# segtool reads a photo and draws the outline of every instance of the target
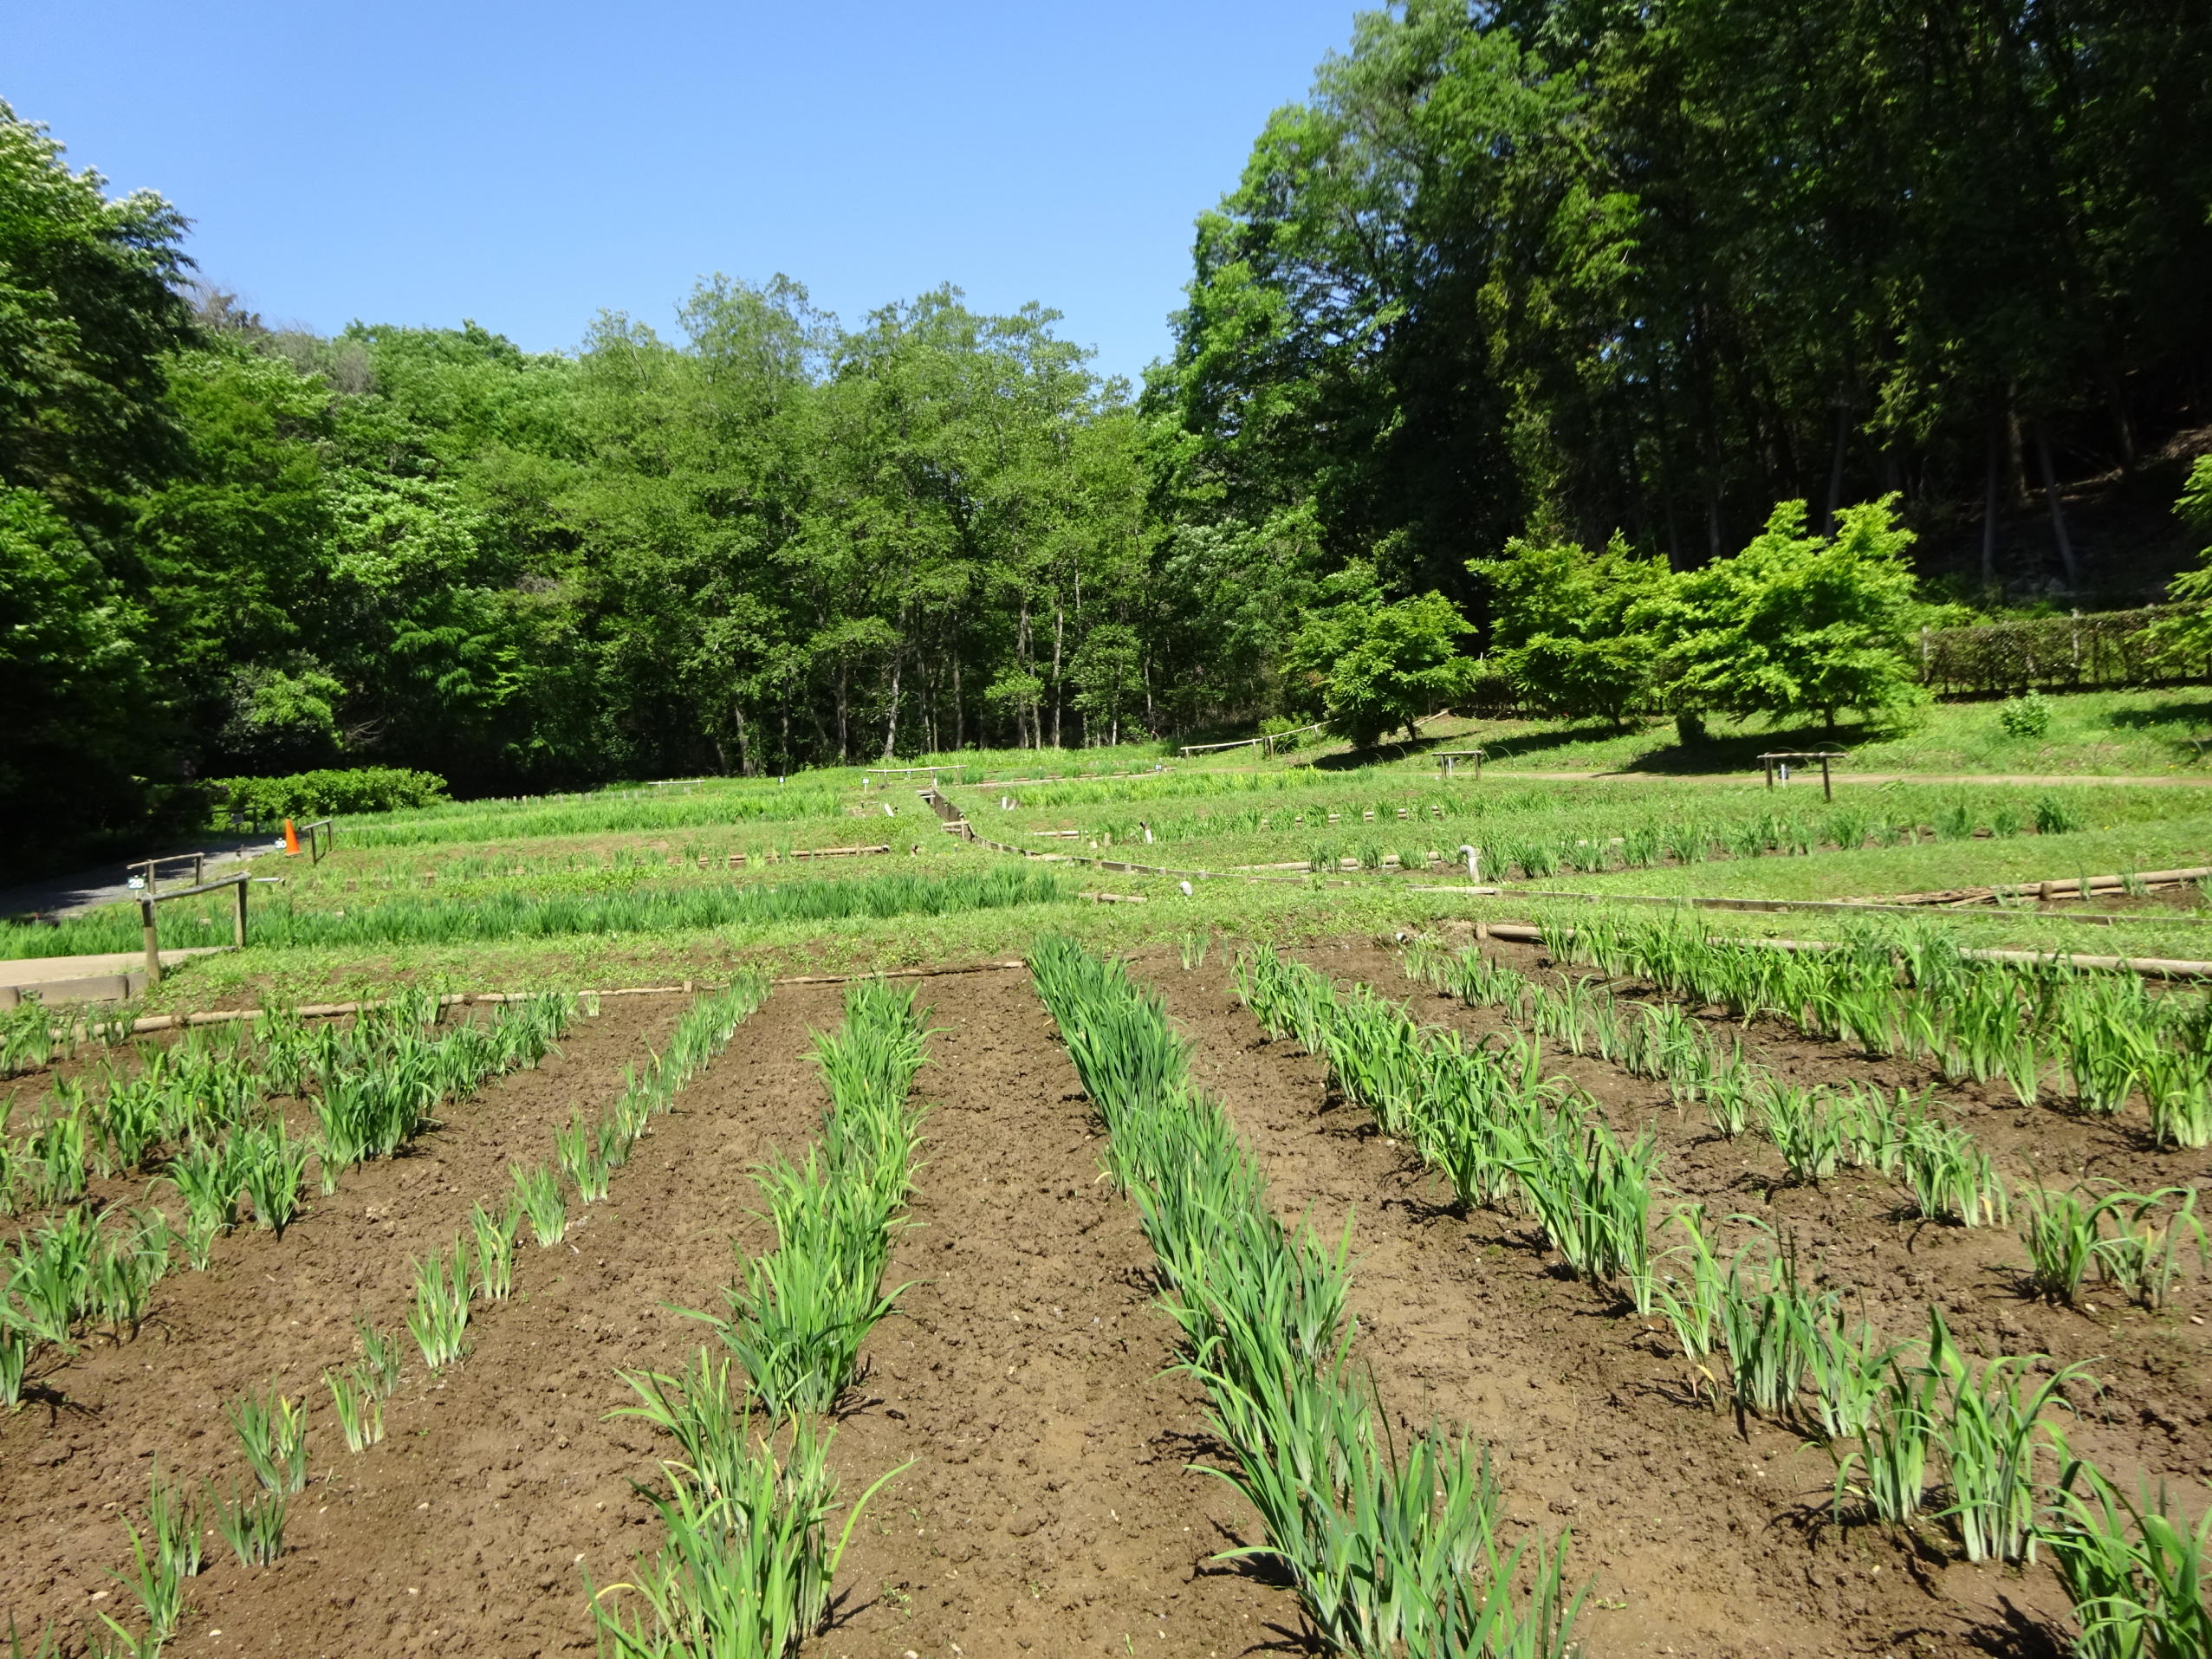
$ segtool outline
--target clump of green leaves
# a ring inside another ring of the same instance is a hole
[[[307,1474],[304,1413],[298,1403],[272,1388],[265,1399],[246,1396],[225,1409],[251,1469],[264,1491],[281,1496],[296,1493],[304,1488]]]
[[[2051,701],[2036,690],[2030,690],[2019,696],[2007,698],[1999,705],[1998,718],[2000,726],[2008,736],[2023,740],[2039,739],[2047,735],[2053,721],[2053,709]]]

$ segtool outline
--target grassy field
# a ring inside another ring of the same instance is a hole
[[[1508,1652],[1889,1650],[1944,1658],[2058,1647],[2109,1601],[2071,1595],[2048,1559],[2071,1547],[2141,1587],[2124,1527],[2029,1538],[2064,1453],[2124,1490],[2212,1466],[2200,1407],[2212,1361],[2195,1191],[2212,1178],[2211,1018],[2202,990],[1974,951],[2212,959],[2203,885],[1962,911],[1716,911],[1683,899],[1856,900],[2212,863],[2212,795],[2148,775],[2179,706],[2088,697],[2063,703],[2064,755],[1973,748],[1985,710],[1938,710],[1913,752],[1968,779],[1767,789],[1742,774],[1533,778],[1637,760],[1631,738],[1541,732],[1477,781],[1395,750],[1179,763],[1157,748],[981,756],[948,792],[984,841],[950,833],[912,786],[841,771],[444,807],[342,822],[331,855],[256,859],[249,946],[191,958],[132,1010],[262,1009],[265,1017],[143,1035],[0,1015],[0,1203],[17,1228],[0,1278],[0,1594],[31,1639],[68,1631],[138,1537],[153,1539],[91,1650],[223,1635],[226,1652],[379,1651],[411,1634],[664,1652],[671,1630],[816,1584],[775,1611],[809,1653],[1245,1652],[1258,1630],[1306,1630],[1320,1652],[1455,1652],[1483,1619]],[[1360,1647],[1332,1564],[1347,1551],[1412,1584],[1400,1636]],[[129,904],[0,935],[15,956],[134,948]],[[226,937],[221,897],[164,907],[169,944]],[[1222,1540],[1267,1541],[1268,1572],[1208,1567]],[[296,1017],[287,1005],[363,998],[386,1006],[352,1020]],[[918,986],[788,979],[950,967]],[[431,992],[546,993],[441,1015]],[[729,1493],[759,1507],[739,1537],[708,1514]],[[512,1568],[504,1584],[478,1579],[463,1537]],[[1479,923],[1535,923],[1541,942],[1480,937]],[[1809,1579],[1833,1530],[1852,1569]],[[833,1551],[832,1502],[866,1517]],[[1330,1480],[1277,1482],[1278,1454]],[[1988,1456],[1994,1420],[2025,1458]]]
[[[2212,691],[2187,688],[2171,690],[2076,693],[2050,697],[2054,719],[2041,738],[2014,737],[2003,729],[1996,700],[1934,703],[1903,727],[1867,729],[1846,720],[1833,733],[1814,725],[1711,722],[1708,743],[1689,750],[1679,745],[1672,722],[1651,722],[1623,733],[1604,727],[1511,722],[1455,723],[1448,744],[1484,747],[1487,766],[1511,771],[1638,771],[1683,774],[1757,770],[1759,752],[1839,748],[1850,753],[1842,772],[2053,775],[2212,776],[2206,745],[2190,740],[2212,737]]]

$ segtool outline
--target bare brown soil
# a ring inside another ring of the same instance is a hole
[[[107,1571],[127,1556],[121,1520],[139,1511],[152,1466],[195,1480],[249,1478],[221,1406],[271,1382],[308,1403],[313,1479],[292,1505],[285,1557],[269,1570],[241,1570],[215,1536],[177,1650],[215,1654],[587,1653],[594,1647],[583,1581],[617,1582],[659,1531],[632,1482],[652,1481],[665,1444],[612,1410],[632,1399],[617,1368],[678,1369],[707,1333],[672,1309],[715,1306],[740,1248],[771,1244],[746,1169],[773,1148],[809,1140],[823,1104],[807,1034],[840,1018],[836,987],[781,988],[660,1123],[561,1247],[518,1246],[514,1299],[476,1312],[466,1362],[432,1379],[413,1353],[382,1445],[347,1455],[319,1373],[351,1358],[356,1313],[403,1336],[412,1255],[450,1241],[471,1202],[503,1193],[509,1159],[537,1161],[573,1106],[594,1115],[682,1007],[678,999],[612,1002],[542,1069],[500,1080],[402,1159],[360,1170],[280,1240],[248,1231],[224,1241],[209,1272],[172,1275],[139,1342],[94,1345],[40,1378],[37,1399],[0,1423],[0,1607],[32,1634],[51,1621],[74,1638],[103,1609],[135,1623]],[[1003,972],[929,982],[938,1032],[919,1090],[935,1104],[912,1219],[893,1254],[893,1282],[917,1281],[869,1344],[869,1371],[833,1450],[848,1498],[910,1459],[860,1522],[843,1572],[835,1624],[808,1650],[826,1654],[1244,1653],[1295,1624],[1288,1593],[1211,1556],[1246,1539],[1234,1496],[1184,1466],[1203,1448],[1198,1395],[1167,1369],[1171,1325],[1151,1309],[1150,1254],[1125,1206],[1100,1183],[1087,1110],[1024,975]]]
[[[1446,1190],[1324,1084],[1321,1065],[1289,1041],[1266,1042],[1217,964],[1186,973],[1170,957],[1142,963],[1196,1043],[1193,1074],[1219,1094],[1271,1173],[1279,1209],[1332,1228],[1356,1217],[1353,1302],[1382,1401],[1409,1431],[1435,1418],[1468,1425],[1494,1448],[1514,1519],[1575,1532],[1577,1563],[1596,1584],[1584,1629],[1593,1651],[1714,1655],[2055,1653],[2064,1649],[2065,1598],[2048,1571],[1970,1567],[1953,1559],[1935,1527],[1917,1544],[1831,1520],[1832,1460],[1781,1429],[1715,1413],[1662,1330],[1561,1276],[1515,1220],[1451,1212]],[[1773,1148],[1749,1137],[1731,1144],[1676,1110],[1663,1085],[1560,1053],[1550,1065],[1595,1095],[1617,1128],[1651,1127],[1663,1145],[1662,1176],[1683,1196],[1761,1221],[1793,1239],[1821,1284],[1852,1286],[1874,1324],[1898,1339],[1922,1335],[1933,1302],[1969,1351],[2049,1354],[2044,1370],[2086,1359],[2104,1390],[2073,1390],[2080,1416],[2065,1424],[2075,1446],[2120,1481],[2212,1475],[2212,1374],[2203,1321],[2212,1303],[2198,1277],[2157,1317],[2098,1294],[2080,1312],[2044,1307],[2018,1293],[2024,1251],[2010,1228],[1966,1229],[1895,1220],[1901,1189],[1853,1176],[1817,1189],[1787,1187]],[[2146,1189],[2202,1181],[2212,1157],[2148,1150],[2131,1123],[2092,1123],[1969,1087],[1939,1092],[2019,1184],[2037,1169],[2055,1186],[2085,1173]],[[1297,953],[1340,981],[1363,980],[1411,1001],[1417,1018],[1477,1034],[1502,1021],[1404,981],[1396,953],[1363,944]],[[1764,1024],[1748,1034],[1763,1062],[1798,1081],[1854,1078],[1917,1089],[1934,1080],[1913,1066],[1862,1060]],[[1548,965],[1537,948],[1490,945],[1527,972]]]
[[[112,1580],[153,1462],[192,1479],[248,1477],[221,1406],[271,1382],[308,1401],[314,1474],[275,1568],[241,1570],[215,1538],[176,1652],[262,1655],[588,1653],[584,1578],[615,1582],[659,1532],[637,1491],[667,1448],[630,1418],[618,1367],[676,1369],[708,1334],[672,1309],[717,1306],[738,1248],[769,1247],[747,1167],[813,1137],[823,1101],[807,1036],[839,1019],[837,987],[782,987],[660,1123],[562,1247],[519,1247],[515,1299],[477,1312],[467,1361],[436,1379],[412,1359],[382,1446],[347,1455],[318,1375],[350,1358],[355,1314],[402,1333],[412,1256],[451,1240],[471,1202],[503,1194],[509,1160],[537,1162],[573,1107],[595,1115],[682,1008],[679,998],[611,1001],[541,1069],[499,1080],[401,1159],[359,1170],[282,1239],[245,1231],[222,1242],[211,1271],[172,1275],[139,1342],[97,1343],[40,1377],[35,1401],[0,1424],[0,1606],[29,1633],[52,1620],[71,1633],[127,1599]],[[1240,1500],[1188,1465],[1210,1461],[1200,1396],[1178,1375],[1133,1215],[1100,1179],[1088,1106],[1023,974],[933,979],[926,1162],[891,1266],[901,1311],[878,1328],[832,1453],[848,1498],[903,1464],[855,1530],[833,1627],[807,1651],[854,1659],[1086,1653],[1222,1656],[1300,1648],[1294,1599],[1262,1574],[1210,1559],[1255,1537]],[[1398,1430],[1463,1424],[1491,1446],[1515,1527],[1573,1528],[1590,1650],[1709,1656],[2057,1654],[2064,1644],[2065,1601],[2047,1571],[1966,1567],[1932,1526],[1917,1544],[1830,1519],[1830,1459],[1779,1428],[1716,1412],[1659,1330],[1560,1276],[1514,1220],[1453,1213],[1435,1182],[1326,1087],[1318,1063],[1288,1042],[1264,1042],[1217,962],[1190,973],[1159,953],[1138,963],[1197,1042],[1192,1063],[1267,1165],[1281,1210],[1355,1228],[1354,1306],[1380,1398]],[[1899,1338],[1918,1335],[1932,1300],[1969,1348],[2092,1360],[2104,1391],[2076,1390],[2075,1443],[2120,1479],[2212,1475],[2205,1286],[2196,1280],[2157,1318],[2093,1293],[2093,1311],[2052,1310],[2018,1294],[2016,1237],[1894,1220],[1899,1193],[1878,1179],[1791,1189],[1763,1141],[1721,1142],[1656,1085],[1564,1053],[1554,1058],[1619,1127],[1651,1126],[1674,1189],[1786,1230],[1826,1281],[1858,1288],[1869,1317]],[[2098,1176],[2145,1188],[2204,1180],[2212,1158],[2149,1150],[2131,1122],[2091,1123],[1975,1089],[1941,1091],[2014,1177]],[[1423,1020],[1480,1033],[1498,1021],[1404,981],[1395,952],[1363,943],[1302,954],[1330,972],[1410,999]],[[1923,1075],[1761,1025],[1747,1038],[1784,1076],[1923,1087]],[[1537,949],[1492,945],[1527,971],[1549,971]]]

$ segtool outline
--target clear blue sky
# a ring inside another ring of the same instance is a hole
[[[425,325],[474,319],[533,349],[574,348],[598,309],[621,309],[661,327],[697,275],[792,275],[850,323],[875,306],[950,280],[985,310],[1037,301],[1066,313],[1065,334],[1098,348],[1100,368],[1133,376],[1168,347],[1166,320],[1187,278],[1191,220],[1230,187],[1268,110],[1303,97],[1320,56],[1350,39],[1353,0],[1118,0],[1080,5],[961,0],[839,6],[397,0],[383,4],[72,1],[7,7],[0,94],[120,189],[156,188],[196,222],[190,247],[204,274],[269,318],[331,331],[354,319]]]

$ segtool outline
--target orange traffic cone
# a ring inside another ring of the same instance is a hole
[[[296,855],[300,851],[299,839],[294,821],[288,817],[283,823],[284,842],[284,850],[287,855]]]

